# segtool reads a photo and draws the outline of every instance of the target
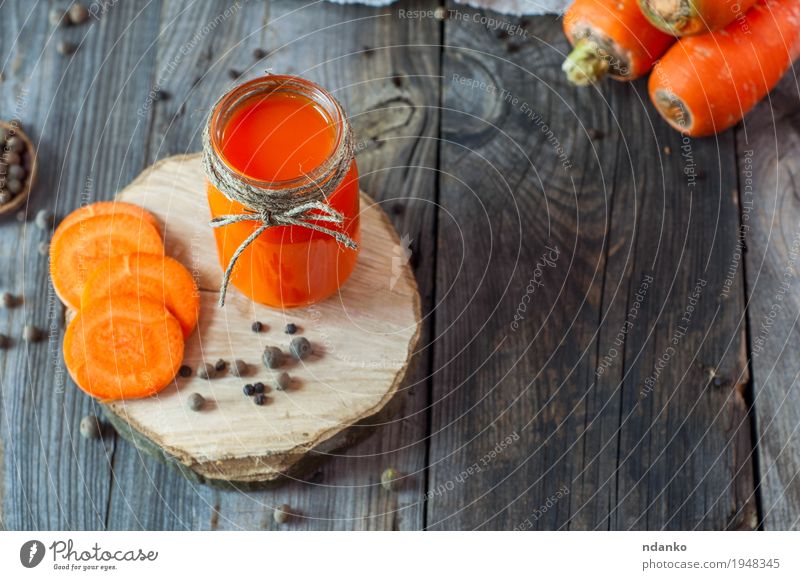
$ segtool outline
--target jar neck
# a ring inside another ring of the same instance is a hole
[[[301,193],[309,188],[324,188],[329,196],[339,185],[331,181],[341,181],[340,176],[346,173],[352,163],[353,155],[352,131],[341,106],[331,94],[313,82],[298,77],[286,75],[267,75],[250,81],[236,87],[221,97],[215,105],[209,119],[208,134],[211,151],[218,166],[232,177],[256,188],[283,193],[296,190]],[[334,136],[331,152],[321,163],[295,178],[271,181],[258,179],[246,174],[227,159],[222,146],[224,133],[228,123],[240,107],[255,97],[282,94],[304,97],[322,110],[334,131]]]

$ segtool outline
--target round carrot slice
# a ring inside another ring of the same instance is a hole
[[[158,230],[145,218],[116,213],[92,217],[80,220],[60,231],[51,239],[50,254],[50,269],[52,282],[57,295],[69,308],[78,309],[80,305],[80,295],[89,273],[104,263],[127,254],[138,253],[147,253],[163,255],[164,250]]]
[[[199,294],[191,274],[186,268],[173,258],[149,254],[132,254],[124,256],[117,260],[106,261],[88,275],[81,297],[81,308],[85,309],[92,303],[117,294],[131,294],[148,298],[161,302],[179,321],[183,330],[184,337],[188,337],[196,325],[199,309]]]
[[[80,220],[101,215],[109,215],[113,214],[122,215],[130,215],[136,217],[140,217],[151,223],[160,232],[160,226],[157,220],[150,212],[139,206],[131,203],[118,201],[100,201],[82,207],[72,212],[63,219],[56,231],[65,229]]]
[[[79,313],[68,326],[64,339],[64,359],[70,375],[80,388],[89,394],[102,400],[127,399],[145,397],[159,392],[173,380],[181,364],[184,351],[184,340],[180,324],[160,302],[143,297],[122,294],[95,302]]]

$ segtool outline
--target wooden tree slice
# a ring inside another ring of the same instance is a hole
[[[407,263],[406,251],[384,212],[367,196],[362,193],[362,249],[354,272],[339,294],[308,308],[277,310],[254,303],[231,286],[223,309],[215,304],[222,273],[209,220],[204,177],[199,154],[166,158],[148,169],[118,195],[118,199],[141,205],[161,221],[166,251],[192,271],[202,295],[198,330],[187,340],[185,362],[195,371],[190,379],[177,378],[174,384],[152,398],[107,403],[105,410],[119,431],[139,446],[176,464],[184,474],[209,483],[267,483],[301,467],[310,456],[318,456],[347,443],[351,436],[382,411],[399,390],[419,336],[420,300],[413,273]],[[293,361],[284,368],[294,379],[291,388],[283,392],[273,389],[276,372],[265,368],[260,360],[264,346],[273,345],[287,350],[291,337],[283,332],[288,322],[294,322],[313,345],[314,355],[302,361]],[[237,378],[227,371],[220,377],[203,381],[195,372],[205,362],[214,363],[219,359],[242,359],[251,366],[246,378]],[[258,381],[272,387],[270,404],[258,406],[241,392],[244,384]],[[209,403],[200,413],[189,410],[187,398],[199,392]],[[254,333],[250,327],[256,319],[265,325],[262,333]]]

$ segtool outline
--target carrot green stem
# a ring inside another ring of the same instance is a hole
[[[609,57],[600,47],[596,41],[589,38],[583,38],[576,43],[572,51],[567,57],[562,65],[562,69],[565,73],[569,82],[577,86],[585,86],[598,82],[604,78],[609,68]]]

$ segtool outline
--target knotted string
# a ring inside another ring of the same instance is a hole
[[[283,226],[295,226],[304,227],[330,236],[349,249],[356,249],[358,244],[342,231],[325,227],[315,222],[329,222],[339,226],[344,224],[344,216],[324,201],[337,189],[349,170],[353,156],[352,131],[347,123],[344,128],[345,133],[333,158],[339,160],[317,182],[308,175],[308,182],[293,188],[271,188],[259,186],[244,180],[230,170],[214,151],[211,142],[211,114],[203,135],[203,168],[210,183],[228,199],[239,203],[246,208],[247,213],[218,216],[212,219],[209,224],[213,229],[244,221],[252,221],[261,223],[242,243],[233,254],[225,270],[221,284],[218,305],[223,307],[229,282],[237,260],[248,246],[270,227]],[[217,110],[218,102],[212,110]]]

